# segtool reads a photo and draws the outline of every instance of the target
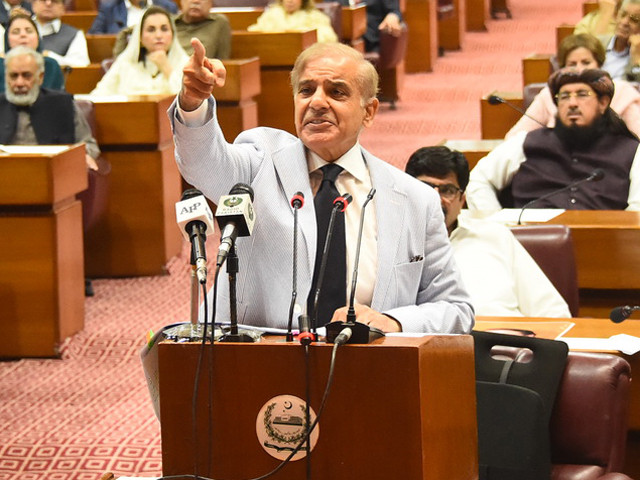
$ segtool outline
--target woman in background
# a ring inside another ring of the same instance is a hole
[[[579,34],[566,37],[560,44],[557,55],[557,60],[560,68],[567,67],[575,68],[580,71],[601,68],[606,54],[602,43],[595,37],[589,34]],[[542,127],[533,118],[551,128],[555,126],[557,109],[547,85],[536,96],[526,111],[527,116],[523,116],[509,131],[504,138],[508,138],[522,131],[530,131]],[[640,94],[632,84],[623,80],[614,80],[615,91],[610,106],[625,122],[627,126],[636,136],[640,136]]]
[[[40,39],[36,25],[28,14],[18,13],[11,16],[4,34],[3,53],[17,46],[25,46],[33,49],[41,53]],[[59,90],[64,90],[65,82],[64,76],[60,66],[56,60],[50,57],[44,56],[45,73],[42,87]],[[5,72],[4,59],[0,59],[0,93],[5,92]]]
[[[329,17],[315,7],[313,0],[277,0],[275,3],[268,6],[258,19],[256,23],[248,27],[248,31],[267,32],[304,31],[313,29],[317,29],[317,41],[322,43],[335,42],[338,40],[336,34],[331,25],[331,21]]]
[[[177,94],[181,87],[182,70],[188,60],[188,56],[178,42],[175,33],[175,28],[168,12],[159,7],[153,6],[146,10],[139,24],[135,26],[127,46],[123,52],[118,56],[110,68],[91,93],[93,95],[132,95]]]

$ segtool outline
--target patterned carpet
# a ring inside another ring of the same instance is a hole
[[[149,331],[188,318],[189,281],[186,251],[170,262],[166,276],[94,281],[96,297],[86,299],[86,321],[84,330],[65,343],[61,360],[25,360],[0,362],[0,480],[96,480],[106,471],[128,476],[153,476],[161,473],[160,430],[149,400],[138,354]],[[512,20],[501,19],[488,22],[488,32],[466,34],[462,51],[448,53],[437,61],[434,73],[408,76],[397,112],[383,107],[374,126],[365,132],[362,142],[365,147],[396,166],[403,167],[409,154],[417,148],[447,138],[480,138],[479,97],[493,89],[514,90],[521,88],[521,57],[532,52],[552,52],[555,47],[554,25],[564,22],[576,22],[580,16],[580,0],[559,2],[550,0],[520,0],[511,2]]]

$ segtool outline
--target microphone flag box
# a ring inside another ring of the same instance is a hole
[[[176,203],[176,215],[177,223],[185,238],[189,240],[189,235],[187,231],[187,227],[190,222],[197,221],[203,222],[207,226],[206,234],[211,235],[214,230],[214,220],[213,215],[203,195],[198,195]]]
[[[252,232],[255,222],[255,213],[252,204],[251,198],[249,194],[231,194],[221,198],[216,211],[216,217],[221,230],[227,223],[234,223],[238,231],[238,236],[250,236]]]

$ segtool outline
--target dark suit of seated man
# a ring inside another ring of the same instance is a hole
[[[96,158],[101,154],[86,120],[75,104],[72,95],[61,91],[41,88],[44,75],[44,61],[41,54],[27,47],[19,46],[10,50],[5,57],[6,76],[5,74],[6,89],[4,94],[0,95],[0,116],[3,120],[0,125],[0,144],[30,145],[39,144],[71,144],[84,141],[87,151],[86,159],[88,167],[97,170]]]
[[[491,212],[506,206],[521,207],[536,199],[535,208],[557,208],[579,210],[640,210],[640,179],[639,140],[610,107],[614,85],[608,73],[602,70],[588,69],[581,72],[571,69],[561,69],[549,78],[549,86],[558,108],[558,117],[553,128],[542,128],[529,132],[522,132],[506,140],[481,160],[471,172],[466,201],[470,209]],[[601,169],[605,176],[599,182],[588,181],[545,198],[541,198],[574,182],[591,177],[596,169]],[[509,186],[511,191],[512,205],[501,205],[498,197]]]
[[[147,6],[152,4],[163,8],[172,14],[178,13],[178,6],[171,0],[152,0],[150,3],[145,0],[132,0],[128,7],[125,0],[107,0],[100,3],[98,14],[88,32],[90,34],[114,34],[120,32],[123,28],[134,25],[139,22]]]

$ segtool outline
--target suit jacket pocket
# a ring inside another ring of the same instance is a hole
[[[397,306],[401,306],[415,304],[417,299],[420,287],[423,270],[425,263],[424,259],[422,260],[398,264],[393,267],[397,302]]]

